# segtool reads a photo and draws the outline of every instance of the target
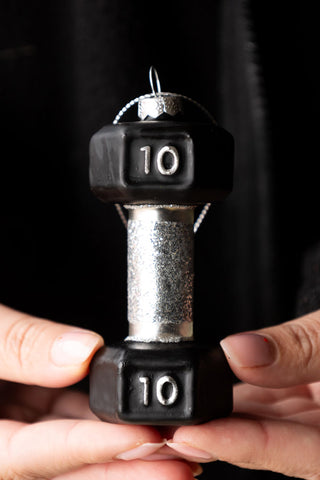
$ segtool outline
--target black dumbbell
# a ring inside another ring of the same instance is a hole
[[[158,91],[130,102],[120,113],[113,124],[102,129],[93,136],[90,143],[90,183],[94,194],[103,201],[121,203],[128,211],[128,309],[129,335],[121,344],[102,348],[95,356],[91,364],[90,381],[90,407],[96,415],[109,422],[160,425],[196,424],[230,414],[232,407],[232,377],[228,364],[220,347],[198,345],[193,339],[193,276],[194,210],[196,205],[225,198],[232,188],[233,168],[233,140],[230,134],[217,125],[205,109],[192,100],[177,94],[162,93],[158,81]],[[138,103],[140,121],[116,123],[134,103]]]

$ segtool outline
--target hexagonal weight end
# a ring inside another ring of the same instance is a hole
[[[122,123],[104,127],[93,136],[90,143],[90,184],[93,192],[101,201],[123,203],[151,203],[199,204],[223,199],[231,192],[233,181],[233,162],[234,144],[232,136],[225,130],[212,123],[198,123],[170,121],[145,121]]]
[[[157,425],[186,425],[197,424],[228,415],[232,412],[232,375],[228,364],[220,347],[213,349],[197,345],[192,342],[183,344],[148,344],[129,342],[113,347],[103,347],[95,356],[91,364],[90,381],[90,407],[99,418],[108,422]]]

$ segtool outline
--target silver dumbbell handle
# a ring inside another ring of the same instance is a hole
[[[194,206],[164,205],[126,205],[129,211],[128,232],[128,310],[129,334],[126,340],[144,342],[176,342],[193,340],[193,288],[194,272],[193,268],[194,258],[194,210]]]

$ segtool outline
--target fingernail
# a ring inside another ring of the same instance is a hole
[[[232,335],[222,340],[220,344],[225,353],[226,357],[238,366],[241,367],[257,367],[270,365],[275,359],[275,347],[272,341],[268,338],[266,336],[254,333],[239,333],[241,334]]]
[[[129,461],[130,460],[141,459],[149,456],[156,452],[159,449],[166,443],[164,442],[160,443],[146,443],[139,446],[130,450],[123,452],[116,456],[116,459]]]
[[[174,450],[191,460],[196,461],[213,460],[212,455],[207,452],[204,451],[183,443],[180,443],[168,442],[167,445]]]
[[[93,351],[101,342],[101,338],[100,336],[92,332],[77,330],[68,332],[67,332],[57,337],[52,346],[51,353],[51,358],[54,364],[58,366],[75,366],[83,363],[89,358]]]
[[[203,473],[203,469],[200,464],[194,463],[191,465],[190,466],[191,470],[194,477],[196,477],[202,474]]]

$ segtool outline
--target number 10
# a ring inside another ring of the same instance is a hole
[[[160,174],[165,175],[171,175],[175,174],[179,167],[179,154],[177,150],[174,146],[165,146],[161,148],[156,157],[156,162],[157,168]],[[150,173],[151,167],[151,146],[144,146],[140,148],[140,151],[144,152],[144,171],[147,176]],[[167,168],[164,163],[164,154],[171,154],[172,158],[172,164],[170,168]]]
[[[165,406],[173,405],[176,401],[179,395],[178,386],[175,380],[171,376],[165,375],[158,379],[156,386],[156,396],[159,403]],[[151,381],[149,377],[139,377],[139,381],[143,384],[143,402],[144,406],[149,406],[150,386]],[[171,394],[167,397],[165,396],[163,391],[165,385],[171,385]]]

